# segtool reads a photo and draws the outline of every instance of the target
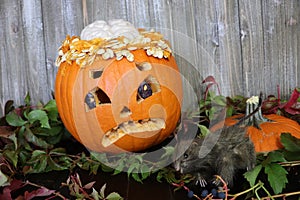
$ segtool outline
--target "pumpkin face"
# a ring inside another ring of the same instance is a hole
[[[182,93],[181,78],[174,57],[170,56],[166,59],[156,58],[152,56],[148,56],[144,49],[138,49],[130,52],[134,57],[134,62],[127,59],[116,60],[115,58],[106,59],[98,58],[92,64],[82,67],[74,61],[61,63],[56,78],[55,96],[59,113],[66,127],[75,138],[83,144],[90,150],[102,152],[140,151],[160,143],[170,135],[175,128],[180,117]]]

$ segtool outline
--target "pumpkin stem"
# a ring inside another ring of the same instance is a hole
[[[247,104],[246,108],[246,112],[245,117],[241,118],[237,124],[241,124],[242,123],[245,125],[249,126],[253,126],[257,128],[257,129],[261,129],[260,126],[260,124],[264,122],[270,121],[272,121],[268,119],[264,117],[263,117],[261,109],[262,99],[262,93],[260,93],[260,96],[253,96],[249,98],[246,102]]]

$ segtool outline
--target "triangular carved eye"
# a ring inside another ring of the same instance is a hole
[[[153,76],[149,75],[148,77],[141,82],[138,88],[137,95],[137,99],[138,103],[158,92],[160,92],[160,85],[158,81]]]
[[[101,77],[103,72],[103,70],[90,70],[89,73],[89,77],[93,79],[96,79]]]
[[[135,63],[137,68],[139,69],[137,70],[143,71],[147,71],[152,69],[152,67],[151,63],[147,62],[137,62]]]
[[[97,87],[89,92],[85,97],[85,102],[87,111],[92,109],[96,108],[97,105],[105,104],[109,104],[111,103],[110,99],[105,92],[101,89]]]
[[[138,90],[138,96],[143,99],[145,99],[152,95],[153,92],[150,84],[145,81],[144,81],[139,85]]]

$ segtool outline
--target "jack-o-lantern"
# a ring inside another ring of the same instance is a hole
[[[140,30],[138,36],[130,39],[124,35],[110,38],[98,37],[87,40],[77,37],[67,37],[60,49],[57,63],[59,67],[56,79],[55,96],[59,113],[63,122],[72,135],[89,149],[94,151],[105,152],[140,151],[160,143],[168,137],[175,129],[181,113],[182,87],[180,74],[174,58],[167,43],[158,32]]]

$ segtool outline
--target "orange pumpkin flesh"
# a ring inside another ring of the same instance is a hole
[[[57,74],[55,92],[58,110],[62,120],[67,128],[75,138],[86,146],[90,150],[102,152],[140,151],[160,143],[168,137],[176,127],[178,121],[180,117],[182,93],[181,84],[181,80],[175,60],[172,56],[166,59],[161,59],[150,56],[148,56],[144,50],[136,50],[131,52],[134,56],[134,62],[130,62],[126,59],[122,59],[118,61],[114,58],[106,60],[100,58],[95,60],[93,63],[82,68],[72,60],[71,64],[67,62],[61,63]],[[142,81],[156,79],[160,86],[158,91],[145,99],[141,101],[137,101],[138,94],[137,89]],[[109,133],[121,131],[125,124],[133,123],[142,124],[139,120],[149,121],[144,123],[152,128],[141,128],[131,132],[117,136],[117,140],[106,140]],[[96,107],[90,108],[84,100],[89,96],[94,97],[91,101],[97,101]],[[151,65],[150,69],[140,70],[137,66],[141,63],[147,63]],[[102,93],[106,95],[111,102],[101,104]],[[130,110],[130,114],[124,116],[120,114],[125,107]],[[101,76],[91,77],[91,73],[101,72]],[[155,117],[159,123],[161,125],[155,125]],[[97,97],[98,92],[103,92]],[[162,126],[161,120],[165,123]]]
[[[270,121],[260,122],[258,128],[251,125],[247,127],[247,133],[251,139],[254,144],[256,152],[267,152],[277,150],[283,147],[280,141],[280,137],[281,133],[291,133],[295,137],[300,138],[300,128],[299,124],[295,121],[279,115],[273,114],[268,115],[262,116]],[[244,115],[235,115],[237,116],[230,117],[225,119],[225,126],[231,126],[237,123]],[[257,120],[259,119],[254,119]]]

